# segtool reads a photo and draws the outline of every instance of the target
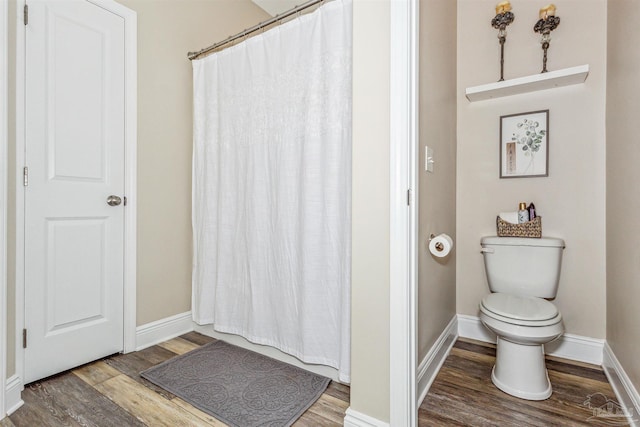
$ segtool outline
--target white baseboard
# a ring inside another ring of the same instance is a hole
[[[21,378],[17,375],[13,375],[12,377],[8,378],[6,382],[5,401],[6,414],[7,416],[12,414],[24,404],[23,400],[21,398],[21,391],[24,389]]]
[[[441,367],[448,355],[458,336],[458,320],[456,315],[452,319],[420,363],[417,370],[417,407],[419,407],[427,394],[429,389],[436,377]]]
[[[462,338],[468,338],[496,344],[496,335],[490,331],[483,325],[478,317],[466,315],[457,314],[458,324],[458,335]]]
[[[604,340],[565,333],[561,338],[545,346],[545,350],[546,354],[571,360],[583,362],[598,365],[602,365],[603,361],[603,356]],[[458,334],[460,337],[473,339],[486,342],[496,343],[496,336],[483,325],[478,317],[458,314]]]
[[[318,364],[305,363],[296,357],[283,352],[276,348],[266,345],[257,344],[250,341],[239,335],[220,332],[215,330],[212,324],[202,325],[194,324],[194,330],[204,335],[217,339],[222,340],[230,344],[238,346],[243,348],[275,359],[328,378],[334,381],[341,382],[339,379],[338,370],[332,367]]]
[[[640,394],[631,381],[613,352],[609,345],[605,341],[603,356],[603,367],[606,375],[616,395],[618,401],[624,409],[629,421],[629,425],[633,427],[640,427]]]
[[[603,362],[603,351],[605,340],[598,339],[565,333],[560,339],[544,346],[547,354],[554,356],[576,361],[579,361],[596,365],[601,366]]]
[[[169,340],[183,334],[190,332],[194,330],[194,324],[191,311],[151,322],[136,328],[136,351],[139,351],[162,342]]]
[[[367,415],[354,410],[349,407],[346,411],[346,417],[345,415],[343,426],[346,427],[389,427],[389,423],[381,421],[375,418],[371,417]]]

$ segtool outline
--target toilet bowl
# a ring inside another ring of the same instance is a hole
[[[493,293],[484,297],[480,305],[480,319],[485,326],[497,335],[496,361],[492,373],[492,381],[500,390],[517,397],[529,400],[545,400],[553,393],[546,369],[544,355],[544,345],[560,337],[564,331],[561,315],[552,303],[542,298],[501,293]]]

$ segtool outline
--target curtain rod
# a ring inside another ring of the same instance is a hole
[[[288,17],[319,3],[322,3],[326,0],[310,0],[287,11],[277,15],[271,19],[261,22],[254,26],[244,30],[222,41],[195,52],[188,52],[187,56],[189,60],[194,60],[200,56],[248,35],[272,24],[280,21]]]

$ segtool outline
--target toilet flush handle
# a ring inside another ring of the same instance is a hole
[[[489,253],[491,254],[495,252],[494,248],[487,248],[483,247],[480,252],[483,253]]]

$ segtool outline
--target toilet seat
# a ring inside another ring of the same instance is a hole
[[[493,293],[484,297],[480,305],[480,309],[485,315],[512,325],[539,327],[554,325],[561,322],[562,318],[555,305],[545,299],[527,296],[521,296],[503,293]]]

